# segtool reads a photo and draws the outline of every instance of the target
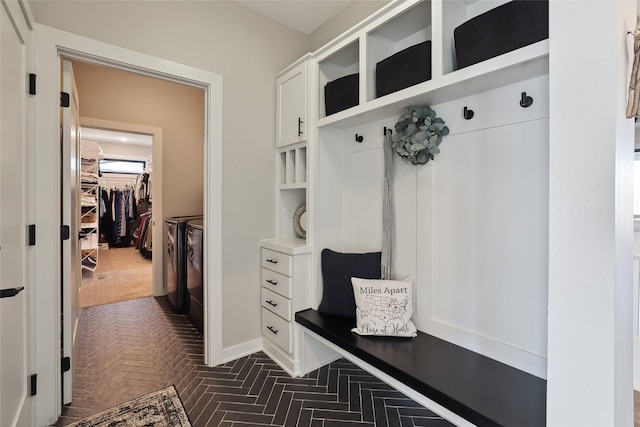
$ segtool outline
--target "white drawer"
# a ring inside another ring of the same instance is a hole
[[[291,332],[292,324],[268,310],[264,308],[262,310],[262,332],[263,336],[271,340],[288,353],[291,353],[292,349],[291,336],[292,336]]]
[[[278,272],[287,276],[291,276],[292,274],[291,268],[292,264],[291,256],[281,253],[273,251],[268,249],[262,248],[262,267]]]
[[[283,318],[290,322],[291,318],[291,301],[288,299],[265,288],[262,288],[261,295],[262,293],[262,306],[273,312]]]
[[[262,270],[262,286],[275,292],[287,298],[291,298],[292,279],[291,278],[264,268]]]

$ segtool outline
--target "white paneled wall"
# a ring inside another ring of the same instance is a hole
[[[435,161],[423,166],[407,165],[394,155],[395,173],[396,244],[394,250],[394,276],[400,278],[414,274],[416,294],[414,322],[420,329],[539,376],[546,377],[548,222],[548,80],[546,76],[432,107],[446,122],[452,132],[443,141]],[[318,200],[320,229],[324,231],[318,236],[320,247],[352,252],[380,251],[382,241],[383,127],[393,128],[397,116],[342,131],[320,127],[319,135]],[[522,91],[535,98],[532,106],[524,109],[518,105]],[[475,111],[472,121],[461,118],[464,105]],[[364,136],[362,144],[355,141],[355,133]]]
[[[429,321],[444,329],[454,327],[478,336],[481,341],[496,341],[542,358],[546,355],[546,322],[548,231],[548,119],[507,125],[449,137],[437,162],[433,166],[433,201],[431,313]],[[465,345],[473,346],[472,338],[478,343],[478,352],[488,352],[476,337],[465,337]]]

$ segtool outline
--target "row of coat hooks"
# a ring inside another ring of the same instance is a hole
[[[530,107],[533,103],[533,98],[525,92],[521,92],[521,98],[519,104],[522,108],[526,108]],[[463,118],[467,120],[471,120],[474,116],[474,111],[470,109],[466,106],[464,106],[463,111]],[[364,137],[356,133],[355,136],[355,141],[359,143],[363,143]],[[387,131],[392,132],[392,130],[384,126],[384,134],[386,137]]]
[[[530,95],[529,97],[526,92],[522,92],[521,94],[521,98],[519,102],[519,105],[524,108],[526,108],[530,107],[533,103],[533,99]],[[463,109],[463,118],[467,120],[471,120],[474,116],[474,111],[465,106]]]

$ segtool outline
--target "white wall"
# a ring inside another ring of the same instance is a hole
[[[223,260],[223,348],[250,341],[260,336],[259,285],[259,240],[274,236],[275,230],[275,90],[274,75],[308,50],[308,37],[265,18],[233,2],[64,1],[33,1],[34,16],[39,23],[137,51],[217,73],[223,76]]]
[[[540,77],[450,102],[432,106],[452,130],[440,146],[441,152],[434,161],[422,166],[407,165],[394,154],[394,183],[396,223],[396,239],[393,257],[395,279],[414,275],[416,312],[413,319],[419,329],[541,377],[546,377],[548,224],[548,77]],[[320,217],[319,248],[358,252],[379,251],[382,243],[383,127],[394,128],[397,115],[343,131],[321,128],[320,133],[320,151],[333,153],[320,157],[318,190]],[[534,98],[533,106],[525,109],[518,105],[522,90]],[[464,105],[475,106],[475,118],[467,121],[461,117]],[[356,133],[364,137],[362,144],[353,141]]]
[[[581,1],[578,14],[574,2],[552,1],[550,5],[550,95],[549,280],[547,426],[633,426],[632,363],[632,209],[633,121],[625,119],[628,62],[625,53],[626,32],[636,27],[636,1]],[[596,31],[584,31],[587,27]]]
[[[315,51],[339,35],[346,31],[357,23],[363,20],[390,2],[390,0],[359,0],[353,2],[334,17],[318,28],[310,35],[311,41],[311,51]]]

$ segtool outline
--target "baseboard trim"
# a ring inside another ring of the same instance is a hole
[[[250,341],[232,346],[233,347],[224,348],[222,354],[222,359],[224,363],[255,353],[262,350],[262,339],[258,338]]]

